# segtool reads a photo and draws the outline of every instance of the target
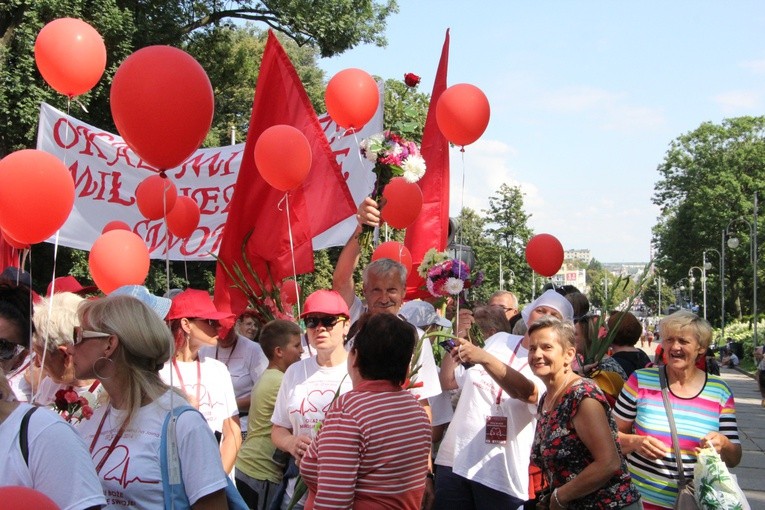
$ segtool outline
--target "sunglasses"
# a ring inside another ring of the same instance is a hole
[[[78,345],[87,340],[95,338],[107,338],[113,335],[109,333],[85,330],[80,327],[74,327],[73,334],[73,341],[74,345]]]
[[[326,328],[330,328],[334,326],[339,322],[343,322],[347,320],[346,318],[337,316],[323,316],[321,317],[306,317],[304,320],[306,328],[312,329],[318,327],[320,324]]]
[[[5,361],[9,360],[13,358],[19,354],[24,350],[24,346],[5,340],[0,340],[0,360]]]
[[[217,328],[218,326],[218,321],[214,319],[196,318],[192,318],[191,321],[199,321],[207,323],[210,327]]]

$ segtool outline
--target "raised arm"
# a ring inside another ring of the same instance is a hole
[[[359,236],[362,230],[362,225],[368,225],[374,227],[379,226],[380,222],[380,213],[377,208],[378,204],[368,196],[359,206],[356,217],[358,222],[357,226],[344,247],[338,259],[333,275],[333,289],[343,297],[349,307],[352,305],[355,296],[353,276],[355,270],[359,263],[361,252],[359,241]]]

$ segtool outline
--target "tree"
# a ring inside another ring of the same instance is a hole
[[[656,184],[653,202],[661,208],[661,216],[653,231],[664,274],[670,282],[686,277],[691,266],[701,266],[703,249],[718,248],[722,231],[729,227],[740,238],[742,247],[737,250],[725,250],[726,277],[730,282],[726,287],[726,313],[741,317],[740,301],[744,300],[751,310],[752,280],[752,268],[746,247],[750,246],[749,232],[745,223],[735,221],[738,217],[752,222],[754,192],[762,196],[765,179],[765,117],[739,117],[725,120],[720,124],[704,123],[695,130],[680,136],[671,143],[664,160],[657,169],[662,177]],[[719,279],[708,281],[707,290],[708,296],[719,295]],[[707,316],[711,321],[720,315],[719,308],[714,311],[715,302],[711,300]]]
[[[515,292],[520,301],[522,295],[531,294],[531,270],[525,260],[525,248],[533,233],[527,224],[529,217],[524,211],[523,194],[518,186],[510,186],[503,183],[500,187],[489,199],[489,208],[483,211],[486,218],[485,234],[487,241],[481,253],[481,259],[487,279],[487,287],[493,291],[499,290],[499,260],[501,254],[504,277],[507,281],[507,271],[512,270],[514,274],[514,284],[504,288]]]
[[[423,130],[430,102],[428,94],[421,93],[408,86],[401,79],[389,79],[385,81],[384,94],[384,124],[386,128],[400,135],[406,139],[417,143],[421,143]]]
[[[108,68],[99,85],[77,100],[89,110],[81,119],[106,130],[113,131],[108,99],[111,80],[119,65],[132,51],[154,44],[165,44],[180,47],[205,39],[204,31],[209,31],[213,39],[230,35],[215,29],[237,20],[263,23],[293,40],[297,45],[315,48],[323,57],[340,53],[359,44],[368,43],[384,46],[386,42],[384,35],[387,17],[398,10],[395,0],[334,0],[330,2],[297,2],[286,0],[265,1],[233,0],[221,3],[217,0],[202,0],[191,2],[172,0],[46,0],[36,2],[12,1],[0,3],[0,158],[17,149],[33,147],[40,102],[45,101],[60,109],[68,110],[67,99],[59,95],[44,83],[35,66],[33,48],[37,33],[48,22],[61,17],[78,17],[88,22],[103,36],[107,49]],[[224,126],[232,120],[224,116],[222,122]]]

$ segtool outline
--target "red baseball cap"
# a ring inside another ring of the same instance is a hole
[[[96,286],[84,286],[73,276],[56,277],[49,285],[47,291],[47,296],[51,297],[51,289],[57,294],[60,293],[68,292],[84,296],[85,295],[96,292],[99,288]]]
[[[304,304],[303,310],[300,317],[303,318],[310,314],[322,313],[321,314],[350,317],[348,306],[343,298],[338,292],[329,290],[317,290],[308,296]]]
[[[193,289],[187,289],[175,296],[172,300],[171,306],[166,318],[170,320],[184,318],[194,318],[220,320],[234,317],[234,314],[218,311],[215,306],[208,292],[203,290]]]

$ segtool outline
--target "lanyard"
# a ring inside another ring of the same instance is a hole
[[[115,435],[106,452],[99,463],[96,468],[96,473],[98,474],[115,448],[118,442],[122,438],[127,424],[123,423],[116,435]],[[111,410],[111,406],[108,406],[100,422],[90,446],[89,452],[92,455],[94,449],[100,436],[103,427],[107,416]]]
[[[97,389],[100,384],[100,380],[96,379],[89,388],[88,391],[88,392],[93,393]]]
[[[520,348],[522,344],[522,340],[519,341],[514,349],[509,361],[508,361],[507,365],[512,368],[512,364],[517,357],[517,353]],[[502,388],[500,385],[496,400],[496,405],[500,405],[501,401]],[[520,372],[528,363],[527,360],[516,370]]]
[[[196,399],[196,404],[197,408],[200,404],[201,392],[201,364],[199,359],[196,360],[197,372]],[[178,377],[181,389],[185,392],[186,391],[184,382],[179,368],[175,359],[173,359],[172,363],[175,371]]]

